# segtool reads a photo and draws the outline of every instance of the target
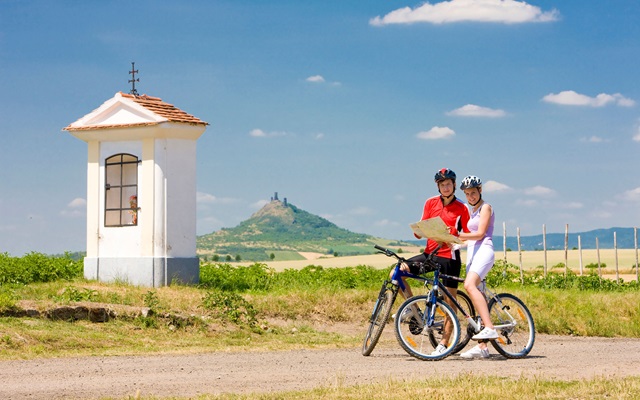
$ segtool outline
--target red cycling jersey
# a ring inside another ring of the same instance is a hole
[[[455,197],[452,202],[445,206],[444,205],[442,197],[439,195],[428,199],[425,203],[421,220],[425,220],[431,218],[440,217],[448,227],[455,227],[456,231],[470,232],[467,225],[470,218],[468,209],[466,205]],[[452,259],[452,249],[445,243],[438,251],[437,256]],[[429,253],[435,250],[439,243],[427,238],[425,253]]]

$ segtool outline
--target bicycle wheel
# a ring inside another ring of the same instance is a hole
[[[490,341],[494,348],[502,355],[508,358],[524,358],[531,350],[535,341],[535,329],[533,317],[523,302],[515,296],[506,293],[502,293],[492,298],[488,305],[491,318],[500,338]]]
[[[430,361],[436,361],[448,357],[453,351],[460,337],[460,326],[455,314],[449,305],[439,299],[433,305],[428,294],[410,298],[401,305],[396,314],[395,325],[396,337],[402,348],[410,355],[421,360]],[[449,331],[449,341],[445,351],[437,354],[432,354],[439,343],[445,335]],[[437,343],[431,343],[435,337]]]
[[[365,356],[369,356],[377,344],[380,337],[388,320],[394,303],[397,296],[398,290],[397,286],[390,286],[386,281],[382,287],[370,318],[369,325],[362,344],[362,354]]]
[[[460,338],[452,353],[457,353],[464,349],[475,333],[473,327],[469,326],[469,323],[462,311],[456,308],[455,309],[460,326]],[[465,292],[459,291],[457,293],[457,300],[467,315],[471,316],[475,321],[476,319],[475,309],[469,296]]]

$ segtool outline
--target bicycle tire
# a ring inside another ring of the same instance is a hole
[[[397,296],[398,290],[397,286],[390,287],[386,281],[382,287],[370,318],[369,325],[362,344],[362,356],[369,356],[377,344],[391,313],[392,308]]]
[[[530,312],[526,306],[520,299],[513,295],[506,293],[502,293],[491,299],[488,306],[492,322],[496,327],[510,322],[510,316],[516,320],[515,326],[504,328],[496,328],[500,338],[491,341],[492,346],[504,357],[514,359],[523,358],[529,354],[535,342],[535,327],[533,318]]]
[[[419,326],[413,311],[403,318],[405,310],[409,307],[414,311],[416,306],[421,312],[431,309],[432,304],[431,299],[431,295],[426,295],[414,296],[405,301],[396,312],[395,327],[396,338],[403,349],[410,355],[421,360],[428,361],[437,361],[445,358],[452,354],[457,344],[460,337],[460,326],[455,313],[451,307],[443,301],[439,299],[436,300],[435,309],[433,310],[434,320],[432,326],[425,326],[427,318],[425,315],[421,315],[421,320]],[[431,354],[437,346],[432,343],[433,338],[436,338],[438,343],[442,337],[447,319],[451,322],[451,334],[448,347],[444,352],[436,355]]]

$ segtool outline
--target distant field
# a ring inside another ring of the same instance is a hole
[[[277,260],[266,262],[268,266],[278,271],[290,268],[299,269],[309,265],[316,265],[326,267],[342,267],[364,265],[380,268],[390,267],[395,260],[380,254],[345,257],[324,257],[312,260],[293,260],[289,261]],[[544,265],[545,252],[541,251],[526,251],[521,253],[521,259],[517,251],[506,252],[507,262],[520,267],[521,263],[524,270],[531,270]],[[635,249],[617,249],[617,262],[620,273],[635,274],[636,254]],[[601,264],[607,264],[603,270],[603,274],[615,274],[616,260],[616,252],[612,249],[601,249],[599,252]],[[552,269],[556,265],[565,262],[565,250],[546,251],[548,271],[560,271],[564,269]],[[578,274],[580,270],[580,251],[570,249],[567,253],[567,265]],[[596,250],[582,250],[582,263],[583,269],[586,273],[586,264],[598,264],[598,256]],[[416,247],[412,248],[403,248],[402,256],[407,258],[420,252],[421,248]],[[503,260],[505,256],[504,252],[495,252],[496,260]],[[466,252],[463,250],[462,257],[463,263],[466,259]],[[239,263],[243,265],[249,265],[253,263]]]

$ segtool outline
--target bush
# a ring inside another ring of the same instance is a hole
[[[202,307],[212,313],[214,317],[223,321],[227,321],[239,325],[246,325],[257,332],[257,320],[256,318],[257,312],[252,305],[241,296],[235,293],[227,292],[219,290],[208,290],[202,300]]]
[[[83,261],[79,260],[74,260],[68,252],[63,256],[48,256],[41,253],[32,252],[22,257],[11,257],[6,253],[0,254],[0,285],[9,284],[27,284],[39,282],[49,282],[59,280],[72,280],[82,276],[83,272]]]

